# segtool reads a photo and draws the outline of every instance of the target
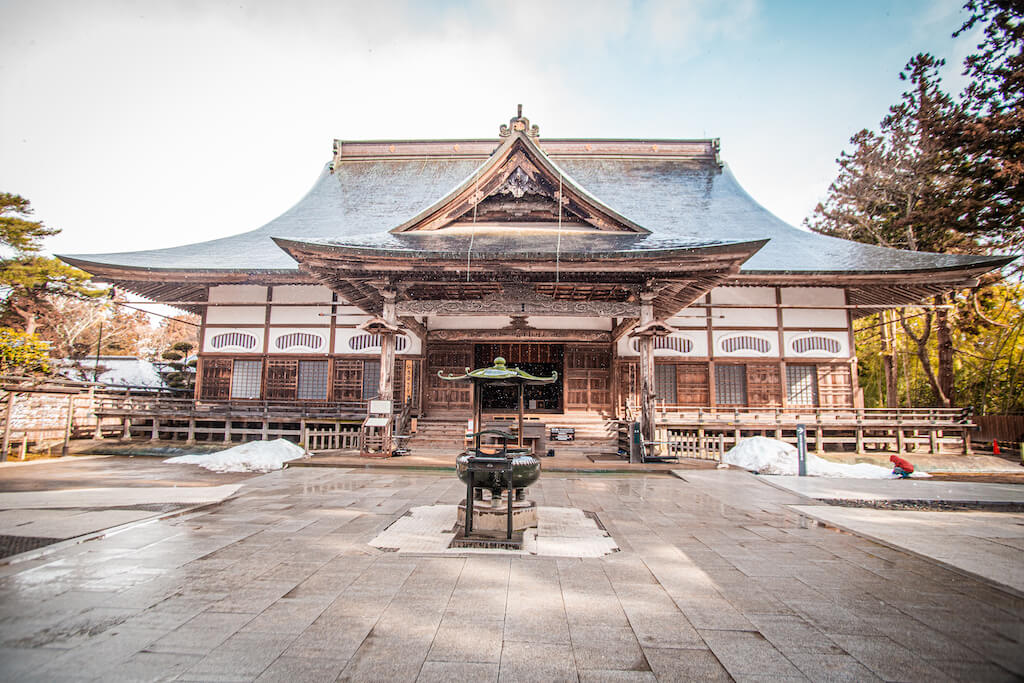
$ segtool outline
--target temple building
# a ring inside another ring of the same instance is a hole
[[[918,253],[861,244],[799,230],[777,218],[746,193],[720,157],[718,140],[545,139],[520,111],[495,139],[335,141],[332,157],[305,198],[265,226],[239,235],[171,248],[123,253],[62,256],[63,260],[125,290],[202,315],[196,400],[207,402],[321,403],[354,406],[376,396],[391,396],[422,416],[454,418],[470,414],[470,387],[439,380],[438,375],[490,364],[497,355],[537,376],[558,372],[557,383],[527,388],[526,411],[535,415],[640,415],[647,431],[657,406],[859,407],[852,320],[888,307],[919,303],[936,294],[974,285],[976,277],[1011,260],[1003,257]],[[484,411],[514,412],[513,396],[496,389],[482,396]]]

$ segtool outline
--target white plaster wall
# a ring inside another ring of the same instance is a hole
[[[612,329],[611,318],[556,317],[552,316],[528,316],[527,320],[529,325],[538,329],[590,330],[599,330],[608,331]]]
[[[351,338],[366,333],[358,329],[349,328],[336,330],[334,353],[341,355],[376,355],[380,353],[380,346],[368,347],[358,351],[350,348],[348,343]],[[422,353],[422,343],[416,335],[411,333],[406,333],[407,345],[405,349],[401,351],[396,350],[396,354],[401,356],[416,355]]]
[[[331,320],[330,314],[331,310],[329,306],[290,306],[286,307],[272,306],[270,321],[273,324],[312,325],[323,325],[330,324]]]
[[[711,303],[716,304],[737,304],[770,305],[776,304],[775,289],[770,287],[719,287],[711,290]]]
[[[847,333],[834,332],[800,331],[798,332],[785,332],[783,336],[785,345],[784,356],[788,358],[851,358],[851,350],[849,346],[849,338]],[[792,345],[794,340],[807,336],[826,337],[839,342],[839,351],[833,354],[826,351],[812,351],[800,354],[795,352]]]
[[[327,355],[329,351],[330,330],[326,328],[310,328],[295,327],[291,328],[272,328],[269,332],[269,337],[268,353],[273,354],[320,354]],[[293,333],[302,333],[314,335],[321,339],[320,345],[315,348],[304,346],[293,346],[282,349],[278,348],[276,343],[278,338]]]
[[[207,308],[206,324],[248,325],[265,323],[266,311],[265,306],[211,306]]]
[[[791,305],[820,306],[824,307],[845,305],[845,289],[836,287],[799,287],[795,288],[781,288],[781,300],[784,305]]]
[[[505,327],[511,324],[511,316],[484,316],[465,315],[461,316],[428,316],[428,329],[497,329]]]
[[[770,331],[713,331],[713,356],[718,357],[779,357],[778,340],[778,332]],[[761,353],[748,349],[743,349],[732,352],[727,352],[722,349],[722,340],[733,336],[753,336],[766,340],[769,344],[767,353]]]
[[[707,357],[708,353],[706,331],[686,331],[676,332],[668,336],[689,339],[694,346],[689,353],[683,353],[669,349],[655,349],[654,353],[655,357]],[[633,338],[626,334],[617,343],[617,352],[620,357],[639,357],[639,351],[633,348]]]
[[[236,303],[242,303],[265,302],[267,297],[267,287],[256,285],[217,285],[210,287],[209,294],[209,301],[213,302]]]
[[[632,347],[632,339],[628,334],[619,339],[616,345],[617,355],[620,357],[637,357],[640,355],[638,351],[634,351]]]
[[[846,309],[782,309],[783,326],[788,328],[795,327],[808,329],[823,328],[847,328],[848,324]]]
[[[332,293],[330,289],[326,287],[318,285],[285,285],[283,286],[274,286],[272,293],[272,299],[276,302],[299,303],[310,303],[331,302],[332,298]]]
[[[202,351],[220,353],[240,353],[263,354],[264,328],[239,328],[209,328],[205,329],[202,347]],[[254,335],[258,341],[252,349],[246,349],[239,347],[232,347],[212,348],[210,340],[218,334],[237,332]]]
[[[667,320],[668,324],[674,327],[686,327],[690,328],[697,327],[706,327],[707,321],[707,309],[703,308],[687,308],[678,315]]]
[[[712,313],[712,326],[720,328],[725,327],[777,327],[778,325],[776,309],[731,309],[713,308]]]
[[[336,325],[360,325],[371,319],[371,316],[364,314],[357,315],[336,315],[333,319]],[[322,318],[322,320],[330,320],[327,318]]]

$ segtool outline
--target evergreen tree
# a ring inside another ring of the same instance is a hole
[[[952,143],[956,151],[954,170],[961,182],[959,201],[961,210],[968,219],[974,221],[986,245],[998,251],[1019,252],[1024,248],[1024,84],[1024,4],[1018,0],[970,0],[963,6],[972,15],[953,36],[959,36],[979,26],[983,27],[983,37],[975,52],[966,58],[963,71],[970,81],[963,95],[963,117],[954,131]],[[1015,267],[1019,275],[1022,266],[1018,262]]]
[[[34,333],[42,316],[53,310],[49,300],[53,294],[79,298],[97,298],[106,290],[90,285],[87,274],[54,258],[40,255],[43,238],[59,233],[58,229],[46,227],[42,222],[31,220],[32,209],[28,199],[9,193],[0,193],[0,247],[6,252],[0,260],[0,288],[5,290],[2,307],[5,314],[13,314],[22,329],[29,334]]]

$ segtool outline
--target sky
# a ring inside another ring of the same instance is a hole
[[[836,172],[835,159],[856,131],[875,127],[903,89],[897,74],[914,54],[926,51],[947,59],[947,87],[962,87],[961,61],[977,41],[976,36],[950,38],[965,18],[961,0],[824,1],[816,0],[503,0],[499,2],[208,0],[78,0],[66,2],[0,0],[0,191],[18,193],[33,202],[36,218],[63,231],[45,245],[51,253],[80,254],[151,249],[205,240],[254,229],[288,209],[306,193],[331,155],[333,139],[497,138],[498,126],[514,115],[517,102],[544,137],[721,138],[721,155],[754,198],[788,222],[798,226],[825,194]]]

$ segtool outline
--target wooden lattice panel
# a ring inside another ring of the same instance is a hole
[[[267,400],[294,400],[296,396],[296,390],[298,374],[298,360],[268,360],[266,365],[265,386],[265,396]]]
[[[225,400],[229,398],[232,363],[231,359],[202,359],[200,364],[201,384],[201,397],[205,400]]]
[[[617,285],[597,284],[579,284],[575,283],[563,284],[543,283],[535,286],[537,292],[558,299],[565,300],[588,301],[594,300],[607,301],[627,301],[632,293],[626,288]]]
[[[748,406],[781,406],[782,400],[782,395],[780,371],[778,364],[772,363],[756,363],[747,365],[747,390]]]
[[[465,299],[476,300],[482,299],[488,296],[499,294],[502,290],[501,283],[488,283],[423,283],[410,286],[405,293],[410,299],[435,300],[461,300]]]

